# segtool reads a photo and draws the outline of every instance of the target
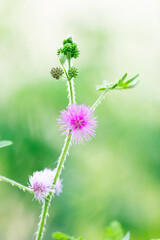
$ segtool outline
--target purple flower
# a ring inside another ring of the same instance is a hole
[[[47,197],[51,191],[51,193],[56,193],[58,196],[62,191],[62,180],[58,179],[56,184],[55,185],[54,187],[53,183],[56,172],[56,169],[53,170],[49,169],[45,169],[42,171],[37,171],[32,174],[34,175],[29,177],[30,184],[30,188],[34,193],[34,197],[40,201],[44,201],[45,197]]]
[[[97,125],[97,121],[94,119],[96,119],[93,115],[93,110],[90,108],[82,104],[83,105],[79,105],[73,104],[72,105],[67,107],[67,110],[65,110],[61,111],[61,114],[59,119],[58,120],[59,124],[60,122],[60,129],[64,132],[61,134],[68,134],[69,131],[71,131],[72,135],[72,139],[75,144],[83,142],[83,138],[85,138],[85,140],[89,140],[92,138],[91,137],[95,136],[95,129]]]

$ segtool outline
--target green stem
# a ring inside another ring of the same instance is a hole
[[[69,98],[69,103],[70,105],[74,103],[75,103],[75,95],[74,82],[73,78],[71,79],[68,77],[67,76],[68,80],[67,82],[68,86]],[[68,70],[72,69],[71,68],[71,59],[69,56],[68,61]]]
[[[45,229],[46,222],[47,218],[50,205],[52,199],[52,195],[49,195],[45,200],[42,206],[42,210],[40,218],[40,221],[38,226],[38,230],[36,234],[36,240],[42,240],[43,238],[44,233]]]
[[[67,78],[67,85],[68,91],[69,101],[69,105],[70,105],[74,103],[75,103],[75,96],[74,83],[73,79],[70,79],[66,70],[63,64],[60,62],[63,69]],[[68,71],[71,67],[71,59],[69,56],[68,61]]]
[[[75,103],[75,95],[73,89],[74,89],[74,85],[73,80],[68,80],[70,81],[67,80],[68,89],[69,95],[69,104],[72,105],[70,104]]]
[[[106,88],[97,100],[92,106],[91,108],[93,109],[93,112],[105,97],[106,93],[110,90],[112,90],[116,88],[118,84],[118,82],[117,82],[111,86]]]
[[[43,239],[43,235],[45,230],[46,220],[47,220],[48,212],[52,198],[53,193],[50,193],[48,197],[45,200],[42,207],[42,211],[41,213],[39,225],[38,230],[36,236],[36,240],[41,240]],[[57,169],[53,184],[55,185],[57,181],[60,176],[63,166],[64,168],[64,163],[68,154],[69,149],[71,144],[71,133],[69,133],[65,141],[65,143],[58,161]]]
[[[36,240],[42,240],[45,229],[46,222],[48,214],[48,212],[52,198],[53,193],[50,193],[43,203],[42,210],[41,214],[40,219],[38,230],[36,236]],[[71,145],[72,133],[69,131],[63,147],[58,161],[56,174],[54,179],[53,184],[55,185],[60,176],[62,170],[64,166],[64,163],[68,154],[69,149]],[[67,73],[64,66],[62,65],[65,72],[66,73],[67,81],[69,88],[69,100],[70,104],[73,104],[75,102],[74,95],[74,89],[73,82],[70,81]],[[68,64],[69,70],[71,66],[71,63],[69,59]]]
[[[54,179],[54,183],[55,185],[57,181],[60,176],[63,166],[64,168],[64,163],[68,154],[70,153],[68,152],[71,144],[71,141],[72,135],[69,131],[69,134],[68,134],[64,144],[64,146],[62,150],[61,155],[60,155],[58,163],[57,168],[56,174]]]
[[[61,65],[66,75],[67,79],[69,79],[69,77],[65,68],[63,64],[61,62]]]
[[[111,89],[108,88],[107,87],[97,100],[92,106],[91,108],[93,109],[93,112],[105,97],[106,93]]]
[[[32,191],[27,187],[17,182],[5,177],[0,175],[0,181],[8,182],[9,183],[13,186],[15,186],[24,191],[29,191],[27,192],[33,193],[33,191]]]

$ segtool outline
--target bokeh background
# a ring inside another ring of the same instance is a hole
[[[111,221],[116,220],[121,222],[125,230],[131,232],[131,240],[144,240],[154,238],[160,238],[160,93],[160,0],[101,0],[97,1],[85,0],[78,1],[30,0],[0,0],[0,7],[0,140],[12,140],[14,145],[0,150],[0,174],[27,185],[29,176],[36,170],[55,167],[65,138],[60,135],[56,121],[60,110],[66,107],[68,102],[65,82],[54,80],[50,75],[50,68],[59,64],[56,52],[64,38],[72,33],[81,50],[80,58],[73,62],[80,70],[79,76],[76,80],[77,102],[92,105],[99,95],[96,89],[96,84],[101,84],[103,80],[114,81],[118,79],[126,72],[131,77],[140,72],[140,83],[135,89],[118,92],[114,91],[109,93],[102,105],[96,111],[99,123],[97,130],[96,138],[84,145],[72,146],[69,157],[65,165],[65,170],[62,174],[64,188],[62,194],[54,199],[50,212],[45,239],[50,240],[53,231],[61,231],[78,236],[82,235],[87,240],[99,240],[104,239],[105,228]],[[28,193],[24,193],[6,183],[0,183],[0,240],[32,240],[36,229],[41,208],[37,201],[32,201],[32,196]]]

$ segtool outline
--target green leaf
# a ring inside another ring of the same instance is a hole
[[[122,240],[122,239],[124,235],[123,230],[119,222],[115,221],[113,222],[108,226],[110,227],[107,227],[105,236],[106,238],[106,240]]]
[[[139,81],[137,81],[139,80],[135,81],[135,83],[130,85],[128,84],[127,83],[125,87],[124,88],[124,89],[133,88],[137,85],[138,85]]]
[[[96,89],[99,91],[102,91],[106,90],[106,87],[101,87]]]
[[[125,80],[127,76],[127,73],[125,73],[122,78],[118,81],[117,81],[110,83],[106,83],[101,86],[98,86],[97,89],[99,91],[107,91],[115,89],[118,90],[126,89],[130,88],[134,88],[139,82],[138,80],[134,81],[139,75],[139,74],[136,75],[132,78],[128,80]]]
[[[3,140],[5,141],[0,141],[0,148],[2,148],[13,144],[12,141]]]
[[[134,81],[139,75],[138,73],[137,75],[136,75],[132,78],[125,82],[128,84]]]
[[[55,234],[54,232],[52,237],[56,239],[60,239],[69,240],[71,239],[71,236],[68,235],[60,232],[56,232]]]
[[[59,58],[61,64],[64,65],[65,62],[67,58],[66,57],[63,53],[60,53]]]
[[[120,78],[119,83],[123,82],[126,78],[127,77],[127,73],[125,73],[121,79]]]

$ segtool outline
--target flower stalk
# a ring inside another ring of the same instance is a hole
[[[93,107],[91,107],[94,112],[95,110],[96,109],[98,105],[100,105],[103,99],[105,98],[106,94],[110,89],[105,88],[107,89],[103,90],[105,91],[103,92],[102,93],[96,101],[92,106]]]
[[[27,192],[33,193],[33,191],[29,190],[31,189],[15,181],[0,175],[0,181],[3,181],[9,183],[13,186],[15,186],[24,191],[29,191]]]
[[[69,101],[69,105],[73,104],[74,102],[75,104],[75,95],[74,82],[72,78],[71,80],[63,64],[60,62],[66,75],[67,81],[67,86]],[[68,62],[68,72],[71,68],[71,59],[69,56],[67,60]]]
[[[57,169],[53,184],[55,185],[57,181],[60,176],[61,172],[64,167],[64,163],[68,154],[69,154],[69,149],[71,145],[71,142],[72,134],[69,132],[65,141],[64,146],[62,150],[61,155],[60,155],[57,167]]]
[[[44,201],[42,208],[40,219],[40,221],[38,225],[38,230],[36,234],[36,240],[42,240],[44,235],[45,227],[48,215],[48,213],[49,209],[53,194],[51,192],[46,199]],[[64,166],[64,163],[68,154],[69,154],[69,149],[71,145],[72,133],[69,131],[66,139],[65,140],[64,146],[62,149],[57,166],[57,169],[55,177],[53,183],[55,185],[60,176],[62,170]],[[75,103],[75,98],[74,89],[73,80],[70,81],[66,70],[63,64],[61,64],[63,68],[67,78],[68,88],[69,100],[69,104],[71,104]],[[68,69],[72,68],[71,67],[71,60],[69,57],[68,62]]]
[[[48,215],[49,215],[49,208],[51,203],[52,197],[52,195],[49,195],[45,200],[43,203],[42,208],[42,209],[40,217],[40,221],[38,225],[38,230],[36,234],[36,240],[42,240],[43,238],[44,233],[45,231],[45,227]]]

